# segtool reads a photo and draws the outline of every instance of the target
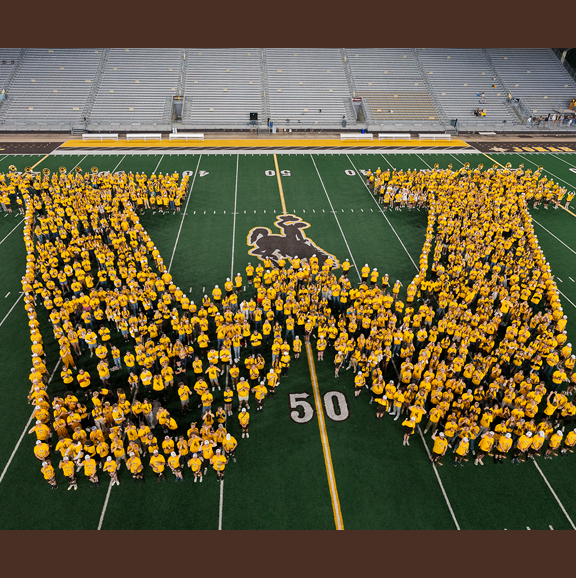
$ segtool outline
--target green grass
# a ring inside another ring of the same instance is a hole
[[[50,156],[36,169],[81,166],[85,172],[95,165],[101,170],[162,171],[202,170],[208,174],[195,177],[186,216],[146,213],[141,219],[168,265],[174,251],[171,271],[177,284],[197,302],[218,283],[221,287],[233,268],[234,275],[256,259],[249,255],[245,237],[254,226],[274,227],[275,218],[282,210],[277,180],[264,172],[275,168],[272,155],[106,155],[94,157]],[[436,163],[458,169],[463,162],[492,164],[484,155],[419,154],[321,155],[277,155],[280,170],[291,170],[291,176],[282,178],[286,208],[311,223],[305,234],[341,260],[348,258],[360,268],[366,263],[407,286],[416,271],[408,253],[417,264],[426,228],[426,212],[387,212],[384,218],[359,176],[346,174],[345,170],[376,168],[425,168]],[[350,414],[345,422],[325,420],[345,529],[454,529],[454,522],[420,436],[413,437],[410,447],[401,446],[401,426],[387,417],[378,423],[366,392],[354,400],[351,372],[333,379],[333,356],[329,351],[324,362],[315,362],[320,392],[338,391],[346,395]],[[250,440],[242,440],[235,415],[227,426],[238,439],[237,462],[228,466],[223,495],[223,529],[334,529],[334,519],[317,418],[303,425],[290,420],[289,393],[313,393],[305,353],[279,387],[276,398],[268,399],[263,414],[252,413]],[[472,466],[453,468],[448,458],[438,473],[461,529],[549,529],[570,529],[570,525],[534,464]],[[48,490],[32,452],[34,437],[25,435],[0,485],[0,499],[4,505],[0,525],[1,529],[93,529],[98,526],[109,482],[103,475],[100,489],[90,489],[81,472],[78,492],[66,492],[63,480],[59,491]],[[145,485],[136,485],[122,469],[120,486],[111,489],[103,529],[218,529],[220,489],[211,471],[200,485],[185,471],[186,483],[176,485],[169,473],[167,483],[157,483],[150,474]],[[4,469],[30,415],[31,407],[25,403],[30,354],[25,311],[20,301],[0,328],[4,379],[0,394],[0,469]],[[576,249],[576,227],[570,213],[548,209],[534,212],[533,217],[551,233],[535,224],[535,230],[565,296],[576,304],[575,254],[553,237],[552,233],[572,249]],[[26,257],[20,228],[0,245],[0,321],[18,298]],[[572,482],[576,469],[576,459],[572,455],[539,464],[572,519],[576,519],[576,497]],[[574,187],[576,176],[559,157],[526,153],[523,160],[515,155],[490,155],[501,164],[536,163]],[[15,163],[20,169],[41,159],[41,155],[0,160],[0,171]],[[0,240],[20,221],[16,217],[0,217]],[[173,394],[167,404],[184,432],[190,422],[178,416],[178,401]],[[58,358],[51,336],[45,332],[50,372]],[[574,308],[566,301],[569,337],[574,340]],[[125,370],[113,374],[113,384],[120,386],[127,377]],[[50,392],[65,391],[57,371]],[[96,367],[84,354],[81,363],[91,371]],[[562,159],[576,165],[576,155],[562,155]],[[358,279],[353,268],[350,279]]]

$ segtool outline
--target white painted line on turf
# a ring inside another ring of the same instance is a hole
[[[0,483],[1,483],[24,437],[28,433],[34,414],[33,410],[18,441],[11,455],[0,476]],[[55,373],[61,362],[61,357],[57,363],[49,379],[48,386],[51,382]]]
[[[342,229],[335,211],[320,174],[313,157],[310,153],[310,157],[314,165],[322,186],[325,193],[328,201],[333,212],[339,229],[341,233],[347,248],[350,256],[352,260],[352,263],[357,273],[359,280],[361,280],[361,276],[354,259],[346,238]]]
[[[527,530],[531,530],[530,527],[527,526],[526,528]]]
[[[456,518],[452,507],[446,492],[443,485],[437,469],[436,464],[432,462],[433,467],[435,473],[440,486],[444,497],[452,517],[456,527],[458,531],[461,529]],[[429,458],[432,461],[432,457],[424,437],[421,430],[420,426],[418,424],[418,431],[424,445]]]
[[[188,193],[188,197],[180,225],[175,243],[170,261],[169,267],[168,268],[168,272],[170,272],[179,239],[185,216],[186,216],[188,206],[192,193],[193,188],[196,178],[198,172],[198,168],[203,154],[200,154],[197,165],[189,192]]]
[[[532,220],[536,223],[553,237],[563,245],[569,250],[576,255],[576,251],[575,251],[569,246],[560,239],[545,227],[535,219],[532,216]]]
[[[5,316],[0,323],[0,327],[1,327],[12,311],[23,296],[24,294],[25,293],[21,292],[19,297],[18,298],[12,306],[8,312]]]
[[[222,530],[223,507],[223,494],[224,480],[222,479],[220,483],[220,489],[219,510],[219,515],[218,530]]]
[[[560,277],[555,277],[561,282],[563,282],[562,279],[558,278]]]
[[[569,279],[573,282],[574,282],[574,278],[573,280],[570,276]]]
[[[392,230],[398,239],[415,268],[418,270],[418,267],[410,254],[402,241],[400,237],[392,225],[387,216],[380,206],[365,182],[360,175],[354,164],[347,154],[347,158],[354,168],[357,175],[361,180],[372,199],[376,204],[381,213],[384,217]]]
[[[126,157],[126,155],[124,155],[117,165],[115,167],[112,172],[114,173]]]
[[[157,165],[152,174],[155,174],[162,161],[164,157],[164,154],[162,154],[160,159]]]
[[[233,279],[234,262],[235,240],[236,217],[237,211],[237,193],[238,183],[239,161],[239,155],[237,155],[236,172],[235,188],[234,205],[233,228],[232,241],[231,269],[230,279]]]
[[[85,155],[71,170],[70,172],[74,171],[76,168],[77,167],[86,159],[88,155]]]
[[[0,241],[0,245],[19,227],[23,222],[25,219],[20,220],[18,223],[4,238]]]
[[[576,530],[574,523],[568,514],[562,503],[555,492],[544,474],[541,469],[536,460],[532,461],[543,478],[550,491],[558,503],[564,514],[568,520],[573,530]]]
[[[550,530],[554,530],[555,529],[551,526],[553,525],[549,525]]]
[[[558,289],[559,293],[575,308],[576,308],[576,304],[575,304],[563,293]]]
[[[5,296],[6,299],[10,294],[12,292],[8,292]]]
[[[102,512],[100,518],[97,530],[101,530],[102,527],[105,514],[109,500],[112,486],[112,480],[111,478],[109,485],[105,501]]]
[[[417,154],[416,155],[420,160],[425,163],[427,167],[431,169],[432,167]]]
[[[388,164],[393,170],[396,170],[394,166],[390,163],[386,156],[383,155],[385,154],[380,154],[380,155]]]
[[[566,164],[572,167],[576,167],[576,165],[573,164],[558,156],[551,153],[550,157],[551,156],[560,160]]]

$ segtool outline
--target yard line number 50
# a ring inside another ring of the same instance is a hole
[[[323,405],[326,416],[333,421],[338,422],[344,421],[348,418],[350,413],[347,398],[342,392],[336,391],[329,391],[323,395]],[[314,416],[314,409],[311,403],[307,399],[311,394],[304,392],[302,393],[293,393],[289,394],[289,403],[291,410],[290,417],[295,423],[302,424],[310,422]]]

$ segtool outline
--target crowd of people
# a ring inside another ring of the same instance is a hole
[[[406,304],[400,300],[398,280],[390,293],[386,276],[380,288],[375,282],[346,314],[348,333],[337,340],[336,375],[344,365],[356,373],[355,384],[358,393],[367,386],[372,390],[371,401],[376,403],[378,420],[387,412],[403,422],[405,445],[424,418],[434,441],[431,461],[440,465],[448,447],[454,451],[454,465],[463,464],[472,453],[475,465],[483,465],[483,458],[490,454],[497,464],[509,455],[514,464],[543,453],[546,458],[573,451],[576,442],[574,390],[576,385],[575,357],[566,332],[567,320],[556,283],[534,231],[528,207],[538,208],[539,203],[559,205],[567,191],[536,171],[518,170],[464,166],[458,171],[435,169],[417,172],[368,171],[368,184],[377,198],[393,197],[400,191],[418,191],[428,210],[428,224],[418,273],[407,289]],[[399,377],[386,383],[382,375],[391,360]],[[368,281],[369,270],[366,266],[361,276]]]
[[[352,369],[355,396],[368,389],[379,420],[387,413],[402,421],[405,445],[424,418],[433,439],[432,460],[439,465],[449,446],[453,449],[455,466],[474,454],[477,465],[489,454],[497,464],[510,454],[516,463],[544,452],[545,457],[572,451],[576,442],[574,393],[576,374],[558,289],[532,227],[528,206],[561,202],[567,191],[535,171],[463,168],[457,171],[436,168],[424,171],[368,171],[368,186],[386,207],[427,209],[428,223],[417,275],[405,289],[366,264],[359,272],[359,284],[350,282],[350,262],[345,259],[339,271],[329,256],[249,263],[246,270],[194,304],[175,283],[136,213],[146,208],[177,211],[186,195],[188,176],[97,173],[9,173],[0,180],[18,192],[25,202],[26,275],[21,279],[32,344],[29,402],[34,405],[35,454],[46,482],[56,489],[60,469],[70,489],[77,489],[79,471],[96,487],[104,471],[118,485],[122,462],[135,481],[144,481],[148,465],[159,482],[170,469],[176,482],[185,480],[188,466],[196,483],[212,469],[220,481],[239,444],[230,431],[239,428],[242,438],[249,438],[251,396],[259,413],[307,342],[314,345],[319,361],[331,349],[337,378]],[[51,385],[41,327],[51,326],[59,351],[59,379]],[[183,423],[189,412],[195,421]]]

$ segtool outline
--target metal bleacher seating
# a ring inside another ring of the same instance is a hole
[[[463,121],[475,118],[473,114],[474,110],[481,108],[486,109],[487,115],[483,118],[492,123],[506,121],[510,123],[517,123],[518,119],[506,103],[507,92],[493,80],[493,72],[481,49],[429,49],[417,48],[416,53],[430,86],[445,112],[448,118]],[[481,102],[481,92],[485,93],[485,102]],[[497,84],[498,88],[494,89],[493,84]]]
[[[17,74],[12,80],[8,89],[8,99],[0,110],[0,121],[4,123],[8,120],[15,127],[35,126],[39,128],[65,124],[79,119],[92,87],[101,55],[103,49],[27,49],[21,61],[17,63]]]
[[[499,75],[506,84],[513,97],[522,99],[530,111],[536,116],[553,114],[556,109],[563,110],[568,109],[569,104],[576,94],[576,83],[563,66],[552,50],[547,48],[530,48],[528,49],[488,49],[487,51]]]
[[[350,94],[341,55],[339,49],[305,49],[274,48],[265,50],[270,110],[270,116],[277,126],[288,128],[296,128],[320,126],[327,127],[341,126],[342,117],[352,109],[346,106],[345,101],[350,102]]]
[[[440,114],[427,91],[427,88],[411,49],[395,48],[388,48],[364,49],[346,49],[348,62],[353,75],[357,93],[367,103],[371,121],[397,127],[409,126],[416,121],[439,121]]]
[[[231,126],[244,128],[248,124],[250,111],[259,113],[259,120],[267,120],[262,118],[262,88],[259,49],[231,49],[199,48],[187,50],[186,70],[185,97],[182,115],[182,124],[188,126]]]
[[[154,49],[134,48],[126,49],[112,48],[109,53],[90,115],[91,122],[95,127],[102,126],[113,129],[116,124],[121,127],[170,123],[171,105],[171,97],[177,93],[181,69],[182,49]]]
[[[4,86],[16,64],[17,61],[20,55],[20,48],[0,48],[0,90],[6,86]]]

